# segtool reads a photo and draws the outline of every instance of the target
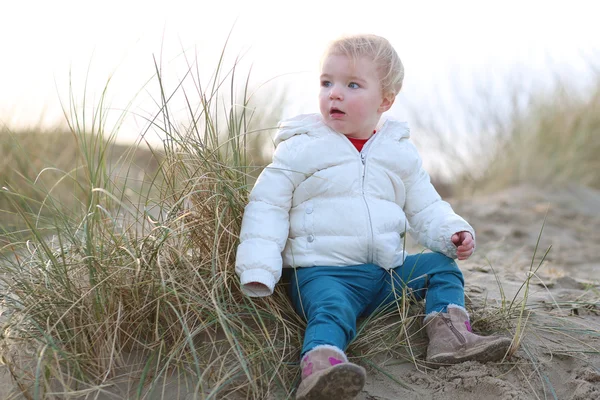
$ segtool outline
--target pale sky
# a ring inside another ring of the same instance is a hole
[[[291,112],[317,112],[318,60],[326,43],[342,34],[365,32],[387,37],[403,59],[406,71],[405,85],[401,96],[421,105],[454,100],[437,98],[441,87],[469,87],[476,78],[500,87],[507,71],[522,70],[524,80],[543,79],[553,73],[547,66],[565,70],[574,81],[585,75],[590,59],[598,60],[600,48],[600,28],[597,23],[598,9],[594,1],[419,1],[346,0],[332,2],[324,0],[271,1],[203,0],[190,1],[88,0],[20,1],[0,0],[0,124],[19,127],[41,123],[51,125],[62,120],[59,98],[68,104],[69,70],[77,102],[83,98],[86,73],[90,67],[87,85],[88,105],[94,105],[108,78],[113,76],[109,91],[110,106],[123,109],[154,73],[153,56],[163,59],[163,69],[171,71],[175,80],[186,69],[182,49],[189,55],[197,54],[206,77],[214,69],[228,33],[234,27],[228,49],[229,61],[242,52],[246,69],[252,64],[253,82],[257,85],[272,78],[288,88]]]

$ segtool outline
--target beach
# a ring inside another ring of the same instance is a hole
[[[433,369],[424,366],[425,334],[417,332],[413,337],[411,347],[417,362],[388,353],[379,354],[372,365],[364,365],[368,372],[367,383],[358,400],[428,399],[566,399],[579,400],[600,398],[600,215],[600,192],[574,184],[567,187],[542,189],[524,185],[510,188],[493,194],[449,199],[455,210],[473,225],[477,233],[477,251],[469,260],[458,262],[465,278],[467,302],[473,329],[481,334],[498,334],[513,338],[515,351],[502,362],[485,364],[470,362]],[[193,388],[178,383],[178,377],[170,377],[165,388],[144,392],[143,399],[194,399]],[[132,376],[131,381],[104,387],[102,391],[92,391],[77,398],[132,398],[136,379]],[[20,399],[19,390],[15,387],[5,366],[0,366],[0,399]],[[54,398],[76,398],[71,396],[57,394]],[[234,399],[245,397],[223,396]]]

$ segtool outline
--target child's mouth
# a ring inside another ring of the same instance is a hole
[[[336,108],[331,108],[330,111],[330,115],[333,116],[341,116],[346,114],[342,111]]]

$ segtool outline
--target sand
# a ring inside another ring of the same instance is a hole
[[[478,246],[476,254],[467,261],[459,263],[465,276],[468,307],[481,311],[485,305],[500,306],[502,298],[494,272],[498,275],[506,298],[511,301],[527,277],[541,231],[534,268],[538,265],[548,247],[553,246],[537,274],[532,277],[527,305],[530,310],[522,342],[517,352],[504,363],[483,364],[472,362],[427,371],[410,363],[398,364],[398,360],[390,359],[383,363],[387,372],[407,384],[412,390],[405,389],[379,372],[370,372],[365,391],[357,398],[362,400],[405,399],[568,399],[600,399],[600,211],[600,192],[574,185],[565,189],[543,190],[522,186],[491,195],[452,201],[452,206],[476,228]],[[514,320],[508,330],[499,334],[512,334],[515,329]],[[472,315],[476,330],[478,314]]]
[[[552,246],[542,266],[531,279],[522,342],[515,354],[503,363],[486,363],[468,362],[431,371],[407,361],[382,356],[377,362],[380,368],[400,383],[396,382],[384,373],[372,368],[368,372],[368,381],[358,400],[425,399],[568,399],[600,399],[600,212],[600,192],[574,185],[567,188],[542,190],[526,186],[515,187],[492,195],[450,201],[456,210],[476,228],[478,246],[476,254],[467,261],[459,263],[466,280],[467,307],[472,310],[473,329],[486,331],[487,327],[479,322],[492,307],[501,307],[503,298],[497,280],[498,276],[506,301],[510,302],[527,278],[540,233],[544,224],[534,263],[535,269],[548,248]],[[13,387],[5,368],[0,366],[0,399],[7,399]],[[171,387],[165,394],[165,399],[190,398],[182,388]],[[517,319],[513,318],[499,334],[514,335]],[[416,352],[424,350],[424,342],[415,345]],[[157,394],[148,398],[162,398]]]

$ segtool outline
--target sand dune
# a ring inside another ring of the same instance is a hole
[[[475,310],[473,317],[477,329],[478,309],[483,311],[484,305],[500,306],[502,297],[494,273],[498,274],[506,299],[511,301],[528,276],[539,235],[542,231],[534,263],[536,268],[548,247],[552,247],[538,273],[532,277],[527,305],[529,311],[522,344],[514,356],[502,364],[484,364],[469,362],[436,370],[420,371],[411,363],[395,365],[394,360],[388,360],[386,371],[409,385],[413,390],[404,389],[381,374],[371,372],[365,392],[358,398],[362,400],[405,399],[591,399],[600,399],[600,212],[600,192],[572,184],[569,188],[544,190],[521,186],[491,195],[451,202],[457,211],[473,224],[477,232],[478,250],[471,259],[460,264],[465,276],[469,307]],[[504,334],[514,333],[514,320]]]
[[[600,192],[576,185],[567,188],[543,190],[525,186],[515,187],[496,194],[451,201],[456,210],[473,224],[477,232],[478,250],[470,260],[460,263],[466,279],[467,306],[472,312],[474,330],[486,331],[488,326],[483,322],[493,308],[502,307],[503,295],[505,300],[504,308],[514,297],[521,298],[524,292],[523,282],[527,279],[535,251],[534,270],[548,248],[552,247],[543,264],[531,278],[526,309],[523,315],[524,327],[521,344],[517,352],[505,362],[484,364],[472,362],[430,370],[409,362],[382,356],[378,364],[386,373],[405,384],[399,384],[381,372],[371,368],[365,389],[357,399],[364,400],[418,399],[574,399],[600,399],[600,212]],[[174,380],[165,392],[159,391],[145,398],[191,399],[187,389],[177,386]],[[0,367],[0,399],[17,398],[8,395],[14,388],[4,367]],[[501,334],[515,335],[520,308],[516,304],[512,311],[513,317],[502,326]],[[426,343],[424,339],[415,343],[415,352],[424,351]],[[128,398],[126,389],[118,395]]]

